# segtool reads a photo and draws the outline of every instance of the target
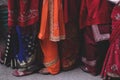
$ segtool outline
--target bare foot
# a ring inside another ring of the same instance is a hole
[[[41,74],[47,75],[51,73],[46,69],[48,68],[43,68],[38,72]]]

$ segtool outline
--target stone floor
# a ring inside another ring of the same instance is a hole
[[[62,72],[60,74],[56,75],[42,75],[37,73],[30,75],[22,77],[15,77],[11,75],[12,69],[4,66],[0,64],[0,80],[101,80],[100,76],[96,76],[96,77],[82,71],[78,68],[70,71]]]

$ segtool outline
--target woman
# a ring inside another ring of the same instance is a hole
[[[37,62],[35,62],[38,51],[37,49],[38,45],[39,47],[37,37],[39,26],[39,22],[38,24],[39,18],[39,5],[40,1],[38,0],[8,0],[8,24],[9,30],[7,38],[7,43],[4,59],[4,64],[5,64],[14,68],[17,68],[13,73],[14,76],[22,76],[30,74],[39,69],[39,68],[35,66],[37,66]]]
[[[59,73],[60,69],[60,61],[59,57],[58,44],[56,44],[60,41],[65,39],[65,30],[63,17],[62,2],[61,0],[43,0],[42,13],[41,22],[39,23],[41,23],[40,27],[40,31],[38,36],[40,40],[40,44],[44,55],[44,60],[43,62],[45,66],[45,68],[41,69],[39,72],[42,74],[49,74],[49,73],[54,75]]]
[[[96,75],[100,72],[105,55],[108,45],[108,41],[107,40],[109,39],[110,35],[110,31],[111,25],[110,27],[111,21],[110,16],[111,14],[112,6],[111,4],[106,1],[108,0],[81,0],[80,17],[80,28],[82,32],[83,30],[83,43],[82,41],[83,45],[83,54],[81,54],[82,58],[83,65],[82,63],[81,69],[86,72],[90,73],[94,75]]]
[[[79,52],[79,41],[80,43],[79,36],[79,27],[78,20],[79,16],[78,18],[79,14],[79,5],[80,1],[78,0],[79,1],[75,0],[63,0],[64,17],[65,25],[66,35],[66,39],[62,41],[60,41],[59,46],[60,56],[61,60],[61,64],[62,70],[69,70],[76,67],[78,63],[77,61],[79,57],[78,58],[79,54],[78,56]]]
[[[112,31],[110,39],[110,45],[108,50],[107,53],[104,63],[104,65],[102,69],[102,73],[101,74],[104,79],[105,80],[119,80],[120,78],[120,2],[118,2],[116,6],[114,8],[111,16],[112,20]]]

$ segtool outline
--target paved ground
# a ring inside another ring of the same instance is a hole
[[[101,80],[100,76],[95,77],[89,74],[85,73],[78,68],[70,71],[64,72],[59,73],[61,74],[55,75],[43,75],[36,73],[28,76],[20,77],[15,77],[11,75],[12,69],[4,66],[0,64],[0,80]]]

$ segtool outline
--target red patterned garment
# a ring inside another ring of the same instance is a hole
[[[37,66],[36,61],[37,57],[36,59],[37,52],[37,50],[39,54],[38,48],[40,51],[39,44],[37,36],[39,28],[39,20],[40,16],[39,16],[41,12],[40,13],[41,6],[42,8],[41,4],[42,0],[8,0],[8,23],[9,29],[7,34],[6,35],[6,46],[4,55],[3,59],[3,63],[7,66],[14,68],[16,68],[16,70],[11,73],[15,76],[22,76],[30,74],[34,72]]]
[[[101,75],[105,78],[107,77],[105,76],[116,77],[120,77],[120,8],[119,3],[118,5],[114,7],[112,14],[111,18],[112,16],[112,32],[110,40],[110,45],[105,59],[104,64]]]
[[[39,0],[8,0],[8,8],[9,12],[8,17],[8,23],[9,27],[16,25],[23,26],[28,26],[33,24],[37,22],[39,18],[38,14],[39,16],[39,12],[38,9],[39,11],[38,7],[40,5],[35,3],[39,3]]]

